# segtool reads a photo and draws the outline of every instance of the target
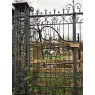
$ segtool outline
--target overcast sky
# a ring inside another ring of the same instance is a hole
[[[34,11],[35,10],[39,9],[41,11],[39,12],[43,12],[46,8],[48,11],[53,11],[54,9],[54,8],[58,11],[62,11],[63,8],[66,8],[67,3],[68,4],[72,4],[72,0],[19,0],[21,3],[21,1],[26,2],[28,2],[30,6],[34,7]],[[83,3],[82,0],[75,0],[75,3],[81,3],[82,4]],[[77,28],[77,32],[79,33],[79,28]],[[16,0],[13,0],[14,3]],[[72,34],[71,32],[70,36]],[[83,28],[82,27],[82,29],[83,29]],[[65,30],[66,32],[66,29]],[[71,30],[72,30],[72,29],[71,28]],[[81,31],[82,31],[82,30],[81,29]]]
[[[38,10],[42,11],[46,9],[50,11],[51,10],[52,11],[55,7],[55,9],[60,11],[61,10],[62,10],[64,6],[65,9],[66,4],[67,4],[71,3],[72,5],[72,0],[17,0],[19,1],[24,1],[22,2],[26,1],[29,2],[30,6],[32,6],[36,9],[40,9]],[[75,0],[76,3],[82,3],[82,0]],[[16,0],[13,0],[13,2],[16,1]]]

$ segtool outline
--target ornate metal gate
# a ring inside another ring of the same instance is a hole
[[[48,12],[46,9],[44,14],[38,10],[37,10],[35,14],[34,11],[32,7],[31,7],[26,3],[16,3],[12,5],[16,8],[12,10],[13,16],[13,66],[13,92],[17,95],[82,95],[82,79],[82,60],[81,39],[81,33],[82,21],[82,17],[83,13],[81,11],[81,4],[77,3],[75,5],[73,1],[73,4],[69,4],[61,11],[56,12],[55,8],[53,12]]]

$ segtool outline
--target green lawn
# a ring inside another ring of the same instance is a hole
[[[59,74],[53,73],[42,73],[38,72],[40,73],[33,73],[35,74],[35,78],[33,75],[32,80],[33,85],[32,86],[32,90],[31,90],[33,94],[34,95],[74,95],[72,94],[74,89],[73,90],[74,85],[73,82],[74,84],[73,73],[70,74],[66,73],[68,74],[60,73]],[[82,86],[82,84],[80,80],[81,80],[81,77],[80,76],[81,74],[78,73],[78,75],[77,73],[78,77],[80,77],[80,78],[77,79],[78,83],[78,86]],[[79,95],[81,95],[80,93]]]

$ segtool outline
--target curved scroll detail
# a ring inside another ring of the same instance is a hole
[[[66,9],[68,13],[71,11],[73,11],[74,6],[72,4],[68,4],[67,6],[66,4]]]
[[[71,10],[73,13],[73,11],[77,12],[81,12],[82,5],[79,3],[73,4],[75,3],[66,5],[67,14],[68,12],[69,14]]]
[[[56,29],[50,26],[44,26],[41,30],[42,33],[43,29],[48,27],[54,30],[57,34],[59,38],[63,40],[62,38]],[[42,37],[42,39],[48,41],[48,40]]]
[[[82,5],[80,3],[76,3],[74,6],[75,10],[79,12],[81,11]]]
[[[83,20],[81,16],[77,15],[76,16],[76,22],[78,23],[83,21],[81,20]]]
[[[45,20],[41,22],[42,27],[43,26],[49,24],[51,24],[50,20],[49,22],[47,18],[48,18],[48,17],[43,18],[45,19]]]
[[[55,16],[51,19],[53,24],[56,24],[58,22],[58,18]]]
[[[83,19],[81,19],[80,22],[83,22]]]
[[[33,28],[31,28],[30,34],[31,36],[30,37],[32,40],[33,38],[32,42],[35,41],[34,42],[39,40],[39,34],[37,29]],[[32,33],[33,34],[31,34],[31,33]]]
[[[73,23],[73,16],[71,16],[69,17],[70,23]]]

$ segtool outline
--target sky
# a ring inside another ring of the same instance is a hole
[[[62,10],[64,6],[64,9],[66,5],[70,3],[71,4],[72,4],[72,0],[18,0],[18,1],[22,2],[20,1],[26,2],[24,1],[29,2],[30,6],[34,7],[34,9],[40,9],[38,10],[42,11],[46,9],[50,11],[54,9],[55,8],[57,10]],[[76,3],[82,3],[82,0],[75,0]],[[14,3],[16,0],[13,0]]]
[[[35,12],[37,9],[41,11],[39,12],[44,12],[45,8],[46,9],[49,11],[47,12],[52,11],[55,9],[58,11],[61,11],[62,13],[62,9],[67,7],[65,6],[68,4],[72,4],[72,1],[74,0],[17,0],[20,2],[28,2],[30,6],[34,7]],[[83,1],[81,0],[75,0],[75,3],[81,3],[82,5]],[[77,32],[79,32],[79,28],[77,28]],[[14,3],[16,0],[13,0]],[[70,36],[72,34],[71,32]],[[83,39],[83,34],[82,37]],[[82,29],[83,31],[83,28]],[[66,29],[65,30],[66,32]]]

